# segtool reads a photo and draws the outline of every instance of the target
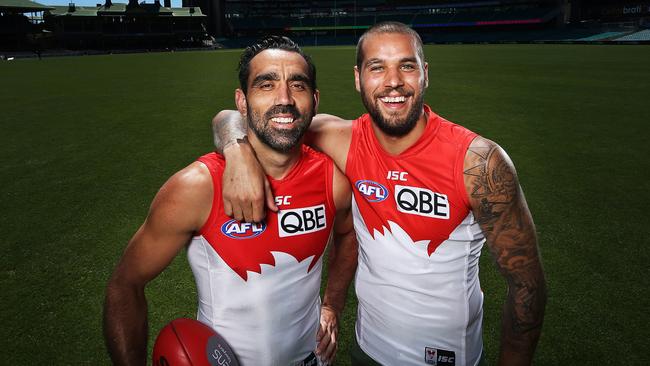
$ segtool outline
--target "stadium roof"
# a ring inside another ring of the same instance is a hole
[[[114,3],[107,8],[105,5],[84,7],[80,6],[76,6],[72,12],[69,6],[60,6],[50,7],[50,14],[54,16],[72,16],[89,17],[104,16],[143,15],[160,16],[165,17],[169,16],[178,17],[206,17],[202,13],[199,7],[189,8],[190,7],[180,8],[170,8],[154,5],[156,4],[140,4],[136,7],[130,7],[123,3]]]
[[[53,9],[53,7],[45,5],[28,0],[0,0],[0,11],[7,11],[24,13],[27,12],[35,12]]]

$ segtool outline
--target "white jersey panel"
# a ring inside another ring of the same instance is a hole
[[[261,264],[261,273],[248,271],[246,281],[229,267],[210,245],[203,236],[195,236],[188,249],[188,259],[197,284],[199,302],[197,319],[210,326],[223,336],[231,346],[243,366],[270,365],[282,366],[295,364],[303,360],[315,350],[320,306],[319,294],[322,265],[321,259],[308,271],[313,256],[299,262],[291,255],[281,252],[272,252],[276,266]],[[291,360],[287,355],[295,355]],[[268,304],[263,307],[257,304]]]
[[[471,212],[467,216],[438,248],[429,256],[427,250],[429,240],[414,242],[409,234],[393,221],[388,221],[388,226],[370,233],[353,198],[354,225],[359,241],[359,261],[355,284],[359,303],[356,329],[358,344],[370,356],[383,365],[424,365],[426,348],[440,349],[454,352],[457,366],[478,364],[482,349],[482,307],[483,299],[478,276],[479,257],[485,239]]]

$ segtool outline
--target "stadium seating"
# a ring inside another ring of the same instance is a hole
[[[618,38],[615,39],[615,41],[650,41],[650,29],[646,29]]]
[[[605,40],[614,39],[623,35],[627,33],[628,32],[602,32],[604,33],[599,33],[591,36],[580,38],[574,39],[577,41],[601,41]]]

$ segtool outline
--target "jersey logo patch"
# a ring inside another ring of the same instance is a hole
[[[455,366],[455,351],[450,351],[428,347],[425,347],[425,360],[426,364],[440,366]]]
[[[355,186],[368,202],[381,202],[387,198],[388,194],[386,187],[376,182],[369,180],[358,180],[355,184]]]
[[[278,232],[280,237],[286,237],[306,234],[322,230],[327,227],[327,223],[324,204],[303,208],[289,209],[283,209],[278,212]]]
[[[266,222],[256,223],[252,223],[240,222],[236,220],[232,219],[223,224],[221,227],[221,232],[225,235],[231,238],[240,240],[243,239],[249,239],[254,238],[262,234],[266,229]]]
[[[450,215],[450,207],[447,195],[422,188],[406,186],[396,185],[394,195],[398,211],[403,213],[412,214],[428,217],[442,219],[449,219]]]

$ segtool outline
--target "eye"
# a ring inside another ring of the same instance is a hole
[[[264,82],[259,85],[259,88],[263,90],[268,90],[272,88],[273,86],[273,84],[269,82]]]
[[[414,70],[416,69],[415,65],[411,64],[404,64],[401,66],[402,70],[409,71]]]
[[[293,89],[301,91],[306,89],[306,85],[302,82],[295,82],[290,84],[290,87]]]
[[[383,66],[379,65],[372,65],[374,66],[370,66],[369,69],[372,72],[379,72],[383,70],[384,69]]]

